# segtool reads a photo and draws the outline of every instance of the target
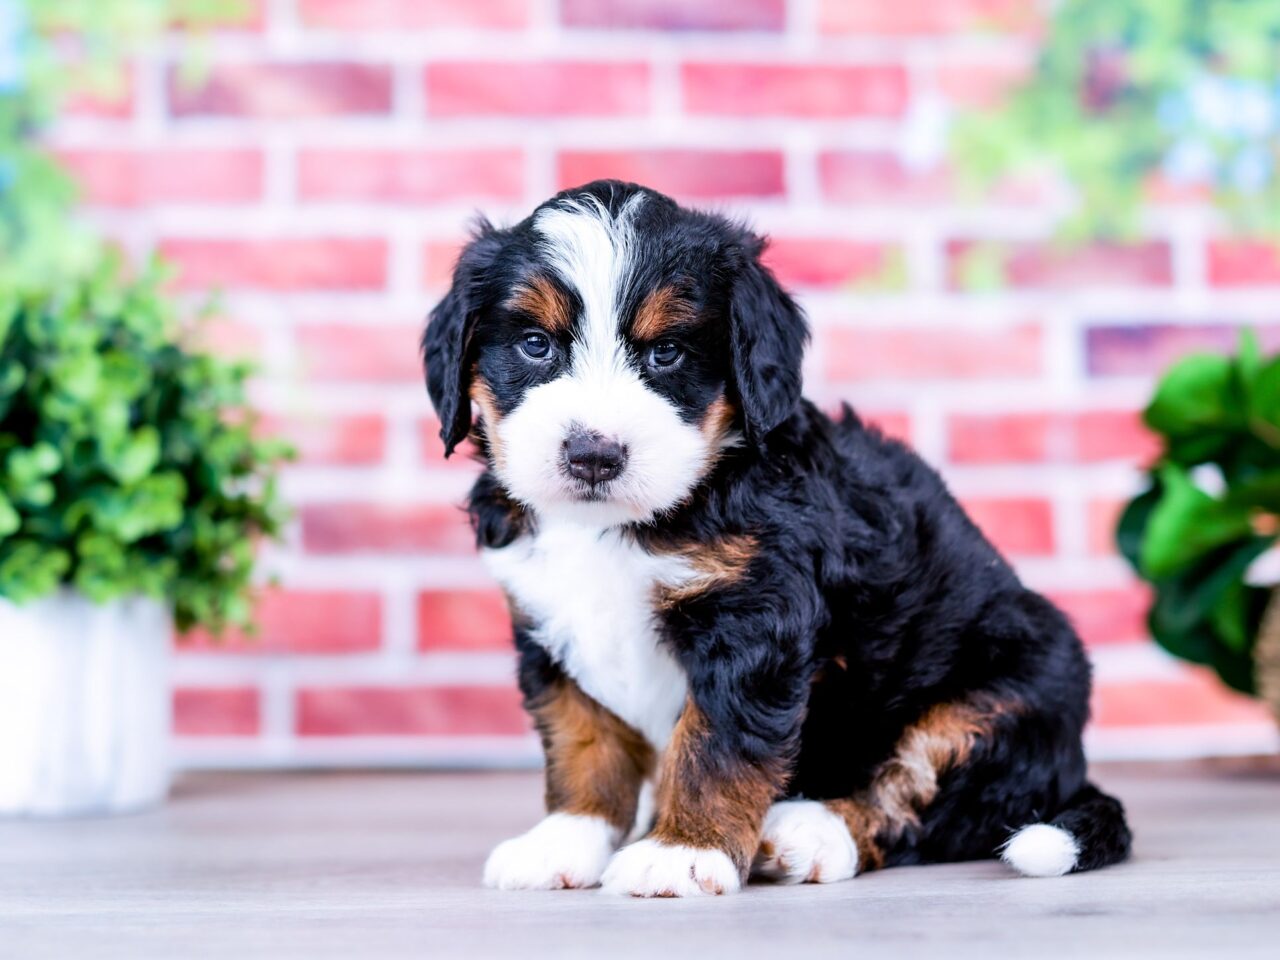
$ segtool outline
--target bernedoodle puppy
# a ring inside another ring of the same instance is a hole
[[[481,222],[423,336],[427,382],[447,452],[470,434],[486,462],[468,503],[479,547],[510,601],[522,694],[545,747],[547,817],[526,833],[496,847],[484,868],[484,883],[499,888],[592,887],[643,897],[732,893],[751,875],[787,882],[832,882],[879,867],[999,856],[1023,875],[1048,876],[1106,866],[1127,857],[1131,841],[1121,804],[1087,782],[1080,736],[1088,711],[1090,672],[1081,643],[1060,611],[1024,586],[948,493],[937,474],[906,447],[863,424],[849,408],[834,421],[801,397],[801,360],[808,333],[802,313],[760,260],[763,240],[721,216],[691,211],[640,185],[603,181],[563,192],[508,230]]]

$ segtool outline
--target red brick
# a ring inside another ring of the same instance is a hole
[[[419,345],[422,329],[416,325],[359,325],[314,323],[299,325],[295,331],[300,370],[309,380],[320,381],[422,382],[424,376]]]
[[[454,504],[399,505],[361,502],[336,502],[304,505],[300,510],[304,548],[309,552],[317,554],[346,554],[372,552],[397,554],[430,553],[469,554],[474,551],[474,538],[466,514]]]
[[[1087,537],[1088,549],[1091,554],[1101,556],[1112,556],[1118,553],[1115,537],[1116,526],[1127,501],[1111,499],[1092,499],[1087,506]]]
[[[173,690],[173,731],[177,736],[190,737],[222,736],[249,737],[258,735],[261,726],[259,692],[253,687],[184,687]]]
[[[1100,682],[1095,687],[1092,709],[1093,722],[1100,727],[1138,727],[1186,725],[1248,724],[1274,722],[1263,704],[1228,689],[1207,670],[1200,668],[1186,668],[1185,676],[1171,679]]]
[[[779,197],[785,192],[782,152],[773,150],[747,151],[658,149],[654,150],[587,151],[567,151],[559,154],[557,171],[558,189],[564,189],[602,178],[612,178],[641,183],[676,197],[695,200],[731,197]]]
[[[1157,458],[1161,451],[1161,444],[1158,438],[1144,426],[1140,412],[1135,411],[1101,410],[1080,412],[1075,418],[1076,457],[1085,463],[1112,460],[1131,460],[1145,465]]]
[[[1033,0],[876,0],[821,0],[818,16],[819,29],[824,32],[842,34],[852,33],[878,35],[931,35],[951,33],[967,34],[983,30],[1017,32],[1028,31],[1039,23],[1038,4]]]
[[[1014,289],[1037,289],[1072,290],[1082,287],[1107,287],[1118,286],[1163,287],[1172,284],[1172,257],[1168,244],[1162,241],[1130,245],[1100,244],[1080,249],[1059,249],[1044,243],[1013,243],[993,245],[993,252],[1000,258],[1006,283]],[[976,244],[972,241],[954,241],[948,244],[951,286],[956,290],[963,285],[962,263]]]
[[[1066,613],[1087,645],[1091,647],[1134,642],[1150,642],[1145,619],[1152,599],[1150,589],[1143,584],[1135,583],[1123,588],[1051,591],[1048,597]]]
[[[296,699],[297,733],[302,736],[396,736],[523,735],[531,729],[517,692],[513,686],[387,687],[361,686],[357,687],[308,688],[298,691]]]
[[[744,30],[777,31],[784,27],[786,17],[785,0],[647,0],[561,0],[561,19],[566,26],[613,29],[698,30]]]
[[[690,113],[753,116],[776,115],[821,118],[874,116],[895,117],[903,114],[907,105],[908,83],[905,69],[900,64],[833,66],[706,62],[684,64],[681,71],[685,107]]]
[[[1180,357],[1193,352],[1233,353],[1238,345],[1241,327],[1234,324],[1187,324],[1142,323],[1088,327],[1086,331],[1087,368],[1090,376],[1134,376],[1149,377],[1162,371]],[[1269,353],[1280,349],[1280,325],[1253,327],[1264,351]]]
[[[956,463],[1041,462],[1095,462],[1111,460],[1150,461],[1160,450],[1155,438],[1143,427],[1139,413],[1131,411],[1100,410],[1075,413],[1053,413],[1045,412],[954,415],[948,419],[949,459]]]
[[[991,109],[1003,103],[1015,89],[1032,75],[1036,62],[1033,55],[1014,59],[965,63],[943,62],[932,71],[933,86],[945,100],[956,106],[969,109]]]
[[[387,426],[384,417],[375,414],[355,415],[310,414],[284,417],[274,416],[264,417],[261,424],[263,434],[281,437],[295,447],[301,462],[313,464],[362,465],[380,463],[385,453]]]
[[[530,0],[298,0],[298,17],[304,27],[349,31],[413,31],[465,27],[496,29],[513,29],[528,25]]]
[[[465,440],[455,448],[454,453],[447,460],[444,456],[443,443],[440,436],[440,422],[434,418],[421,420],[420,429],[423,459],[428,466],[439,468],[478,471],[480,466],[475,460],[479,453],[469,440]]]
[[[462,240],[433,240],[426,243],[423,249],[423,286],[428,289],[442,291],[451,285],[453,271],[464,243]]]
[[[376,651],[381,644],[382,604],[378,594],[367,591],[289,589],[269,589],[261,595],[255,609],[256,635],[233,631],[216,638],[203,631],[195,631],[179,639],[179,649],[186,652],[208,653],[212,652],[274,654],[344,654]]]
[[[174,71],[170,71],[168,89],[172,113],[178,117],[209,116],[297,119],[390,113],[392,101],[392,78],[390,68],[383,66],[336,62],[275,63],[245,62],[214,64],[196,86],[192,86]]]
[[[764,260],[783,284],[808,287],[847,287],[884,270],[891,248],[879,243],[829,238],[773,237],[765,251]]]
[[[79,149],[58,151],[58,159],[80,185],[84,202],[94,205],[124,207],[172,203],[215,204],[249,203],[261,199],[263,187],[263,156],[258,150],[221,150],[171,148],[150,150]]]
[[[641,62],[525,61],[446,61],[429,63],[424,73],[428,113],[437,116],[490,115],[570,117],[575,116],[636,115],[650,111],[650,66]]]
[[[239,240],[192,238],[172,238],[161,241],[159,252],[178,266],[178,283],[186,289],[219,286],[253,288],[278,292],[336,290],[376,290],[385,287],[387,268],[387,244],[383,239],[327,237],[323,238],[277,238],[258,240]]]
[[[950,176],[940,167],[919,171],[909,170],[897,155],[889,151],[869,150],[824,151],[818,157],[819,177],[824,197],[831,200],[866,204],[935,202],[946,197],[950,191]]]
[[[422,652],[472,650],[508,650],[511,646],[512,628],[510,615],[504,597],[497,590],[434,590],[420,593],[418,603],[418,649]]]
[[[1050,447],[1061,447],[1059,424],[1052,415],[1043,413],[1030,414],[954,415],[948,419],[948,457],[952,462],[963,464],[1001,462],[1038,462],[1050,459]]]
[[[1270,286],[1280,285],[1280,244],[1263,241],[1234,240],[1230,241],[1214,241],[1209,244],[1207,254],[1207,266],[1209,282],[1218,287]]]
[[[897,411],[865,411],[861,409],[857,411],[863,422],[878,428],[886,435],[908,443],[912,442],[913,433],[911,416],[905,412]]]
[[[524,193],[524,158],[520,149],[472,150],[317,150],[302,150],[299,158],[298,191],[302,200],[320,200],[431,203],[460,200],[517,200]]]
[[[833,380],[1003,379],[1039,376],[1042,365],[1042,330],[1037,324],[1024,323],[996,330],[947,327],[876,329],[829,328],[826,332],[826,375]]]
[[[1052,526],[1052,509],[1048,500],[1036,497],[989,497],[985,498],[965,498],[963,508],[1002,554],[1017,556],[1046,556],[1054,553],[1054,538]]]

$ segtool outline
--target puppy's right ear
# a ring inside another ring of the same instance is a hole
[[[477,224],[472,239],[462,251],[454,270],[451,289],[431,313],[422,341],[427,390],[441,422],[440,434],[447,457],[468,434],[471,428],[469,343],[480,308],[480,286],[487,271],[491,269],[501,248],[502,233],[482,218]]]

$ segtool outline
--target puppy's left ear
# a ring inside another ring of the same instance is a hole
[[[471,427],[469,342],[480,308],[478,292],[486,270],[491,269],[501,247],[501,232],[484,220],[479,220],[472,239],[460,254],[449,292],[431,313],[422,341],[427,390],[441,422],[440,434],[447,458],[468,434]]]
[[[766,436],[792,413],[802,396],[802,360],[809,333],[802,311],[781,287],[770,270],[759,261],[766,242],[744,231],[736,250],[737,268],[730,297],[730,323],[733,372],[745,422],[746,439],[759,446]]]

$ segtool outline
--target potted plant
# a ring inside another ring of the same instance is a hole
[[[103,94],[120,83],[119,62],[133,46],[174,24],[207,25],[237,9],[237,0],[83,0],[0,0],[0,815],[112,812],[144,806],[163,798],[169,781],[165,747],[170,721],[167,658],[173,627],[241,625],[247,622],[254,541],[278,534],[281,521],[272,478],[282,449],[254,436],[254,421],[242,402],[247,369],[184,346],[176,314],[162,293],[158,266],[132,278],[72,216],[73,189],[37,136],[63,96],[81,84]]]
[[[279,534],[282,520],[273,477],[284,448],[256,436],[254,418],[243,405],[247,367],[183,346],[173,309],[160,290],[160,269],[128,280],[108,259],[86,276],[34,291],[0,285],[0,731],[0,814],[57,814],[118,811],[154,803],[167,791],[165,745],[169,724],[167,658],[173,627],[246,625],[256,540]]]
[[[1128,504],[1118,526],[1118,546],[1140,576],[1151,583],[1156,594],[1148,622],[1156,642],[1179,658],[1212,666],[1224,682],[1237,690],[1261,695],[1280,718],[1280,577],[1269,571],[1280,526],[1280,357],[1262,358],[1254,335],[1244,334],[1238,356],[1194,355],[1180,360],[1162,378],[1144,416],[1147,424],[1163,441],[1163,453],[1147,473],[1147,489]]]

